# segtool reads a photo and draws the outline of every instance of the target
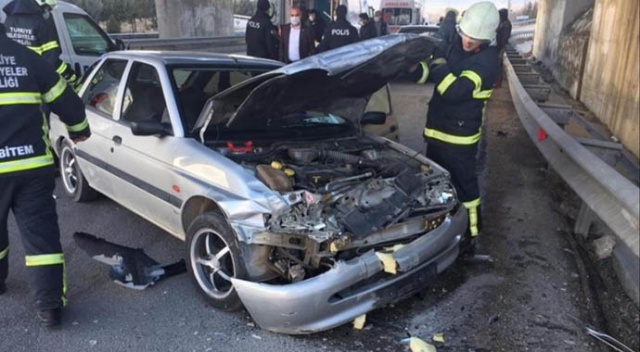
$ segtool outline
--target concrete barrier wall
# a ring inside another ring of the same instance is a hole
[[[560,52],[559,47],[562,33],[578,16],[586,11],[594,5],[594,0],[540,0],[538,3],[538,9],[533,50],[533,55],[540,60],[548,67],[552,67],[557,61]]]
[[[585,13],[581,15],[571,24],[562,31],[558,45],[558,55],[556,61],[550,67],[554,76],[559,83],[568,90],[571,95],[574,99],[579,99],[581,88],[583,74],[585,67],[588,46],[592,21],[593,9],[589,9]]]
[[[217,0],[213,1],[209,0],[155,0],[158,23],[159,38],[203,37],[208,36],[229,36],[234,34],[233,0]]]
[[[640,156],[639,128],[640,122],[640,91],[639,87],[640,67],[640,50],[639,46],[640,38],[640,19],[638,15],[640,8],[640,2],[636,0],[596,0],[594,11],[592,27],[582,85],[582,90],[579,98],[636,156]]]

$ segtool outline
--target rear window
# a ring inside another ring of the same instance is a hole
[[[270,69],[264,68],[255,68],[239,69],[199,66],[197,67],[168,67],[176,97],[176,102],[180,111],[181,118],[185,127],[185,131],[191,131],[197,120],[203,107],[208,99],[236,84],[263,73],[270,71]]]
[[[412,23],[412,9],[408,8],[387,8],[383,9],[384,17],[387,24],[392,25],[408,25]]]

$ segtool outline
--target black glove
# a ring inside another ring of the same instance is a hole
[[[61,75],[67,82],[73,86],[74,82],[78,79],[78,74],[77,76],[75,72],[68,64],[65,69],[62,73]]]

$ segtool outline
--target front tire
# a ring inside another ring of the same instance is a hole
[[[84,202],[93,200],[97,198],[98,194],[89,184],[83,174],[78,164],[76,156],[72,146],[72,143],[68,141],[64,141],[61,150],[59,159],[60,173],[65,193],[75,202]]]
[[[225,218],[218,212],[208,212],[197,217],[188,228],[186,245],[187,255],[187,267],[190,275],[197,289],[207,303],[215,308],[226,311],[232,311],[242,308],[242,303],[230,280],[231,277],[240,278],[246,277],[246,270],[240,255],[239,245],[235,235],[227,223]]]

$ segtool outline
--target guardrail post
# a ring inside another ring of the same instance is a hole
[[[595,220],[596,220],[597,216],[583,200],[577,217],[574,228],[574,233],[581,235],[586,239],[588,236],[591,227]]]

